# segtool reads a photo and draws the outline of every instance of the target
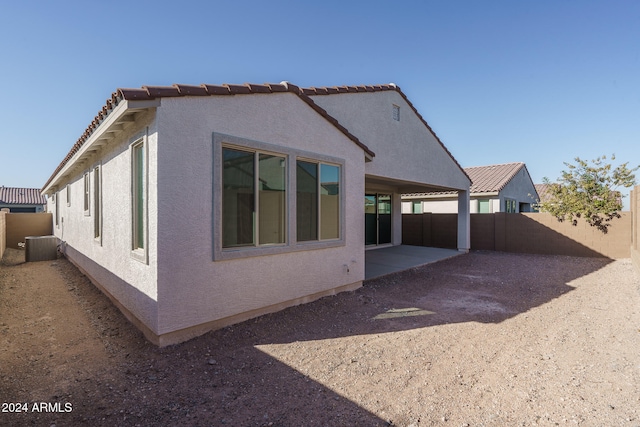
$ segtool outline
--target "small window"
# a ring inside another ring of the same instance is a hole
[[[60,214],[59,211],[59,192],[56,192],[54,195],[53,201],[55,206],[55,224],[57,228],[59,225]]]
[[[517,213],[517,205],[516,200],[512,199],[505,199],[505,212],[508,213]]]
[[[85,173],[84,176],[83,180],[84,190],[84,214],[88,216],[89,214],[90,216],[90,178],[89,173]]]
[[[101,178],[100,167],[95,167],[94,172],[94,198],[93,196],[94,204],[94,238],[99,239],[101,238],[101,233],[102,223],[101,218],[102,214],[101,209]]]
[[[481,199],[479,200],[478,201],[478,212],[481,213],[491,213],[490,203],[490,199]]]
[[[66,202],[68,207],[71,206],[71,191],[70,184],[67,184],[66,187]]]
[[[146,245],[146,226],[147,204],[147,179],[146,175],[147,169],[145,148],[144,139],[132,145],[132,249],[135,251],[141,251],[145,249]]]
[[[400,121],[400,106],[394,104],[393,107],[393,120],[398,121]]]
[[[421,214],[423,213],[422,208],[422,201],[413,201],[412,204],[412,213],[417,214]]]

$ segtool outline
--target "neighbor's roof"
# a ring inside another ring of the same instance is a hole
[[[521,169],[525,167],[525,163],[520,162],[512,163],[494,165],[464,168],[472,180],[472,184],[470,188],[470,193],[488,193],[501,191]]]
[[[412,110],[418,118],[435,138],[442,148],[464,174],[472,181],[471,177],[468,174],[461,166],[430,126],[407,97],[397,85],[393,83],[388,84],[369,86],[346,86],[324,87],[318,87],[302,88],[302,92],[306,95],[310,96],[323,95],[329,95],[349,93],[376,92],[393,90],[398,93]]]
[[[47,187],[56,176],[81,148],[101,124],[118,105],[122,100],[133,101],[142,101],[170,97],[203,96],[227,96],[251,94],[265,94],[290,92],[295,94],[319,114],[365,151],[370,157],[376,156],[370,149],[309,97],[304,90],[293,84],[286,82],[278,84],[254,84],[246,83],[242,85],[229,84],[217,85],[202,84],[198,86],[192,85],[175,84],[171,86],[143,86],[139,88],[120,88],[115,91],[83,133],[51,176],[43,188]],[[383,90],[381,86],[358,86],[358,91],[390,90],[391,86]]]
[[[24,188],[6,187],[2,186],[0,189],[0,204],[43,205],[47,203],[46,198],[39,192],[42,190],[35,188]]]
[[[464,170],[471,180],[470,195],[485,193],[499,193],[523,167],[526,171],[525,163],[519,162],[512,163],[473,167],[464,168]],[[437,195],[443,195],[454,194],[457,192],[449,191],[444,192],[416,193],[411,193],[410,196]]]
[[[541,202],[545,202],[549,200],[550,198],[550,192],[552,184],[534,184],[535,188],[537,193],[538,193],[539,201]]]

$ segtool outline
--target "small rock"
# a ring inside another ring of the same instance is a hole
[[[216,365],[217,363],[217,361],[215,359],[211,358],[208,360],[208,364],[211,365]]]

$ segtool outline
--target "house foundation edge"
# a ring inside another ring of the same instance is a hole
[[[158,347],[165,347],[182,343],[212,331],[243,322],[260,316],[277,312],[295,306],[309,303],[328,296],[333,296],[339,293],[353,291],[361,287],[364,281],[358,281],[305,296],[233,315],[185,328],[161,334],[157,334],[128,309],[90,274],[67,254],[63,253],[64,257],[92,282],[94,286],[101,291],[136,328],[141,331],[147,340]]]

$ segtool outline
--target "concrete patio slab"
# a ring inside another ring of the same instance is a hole
[[[462,254],[464,253],[454,249],[449,249],[426,247],[403,245],[365,250],[365,280],[371,279],[422,265],[431,263]]]

